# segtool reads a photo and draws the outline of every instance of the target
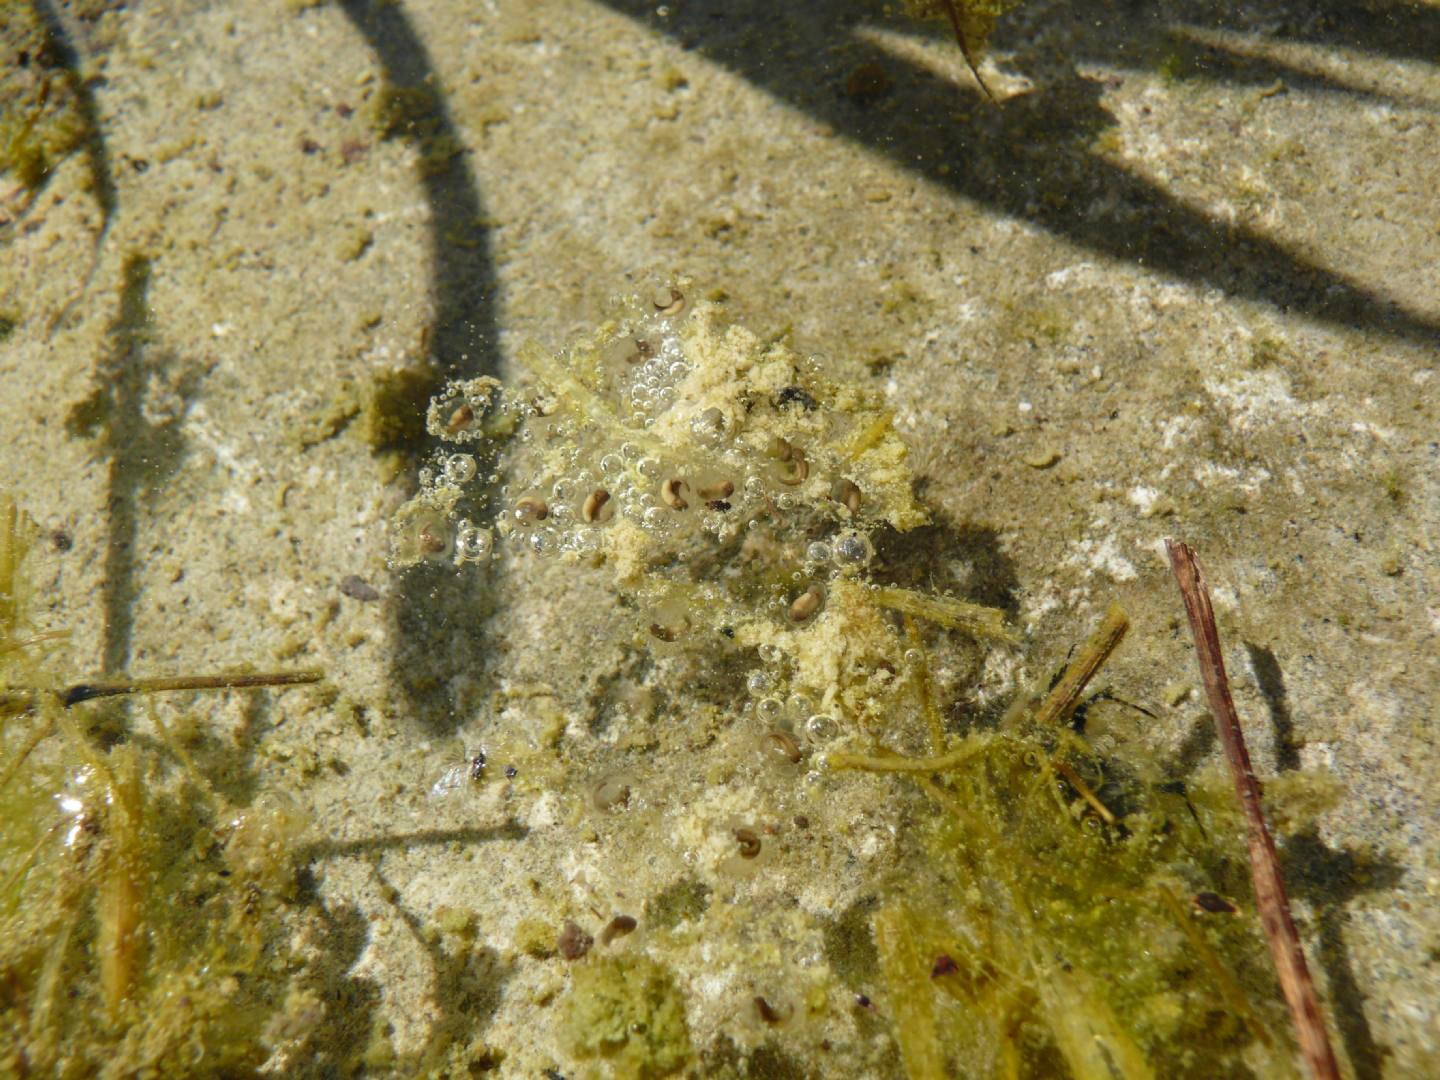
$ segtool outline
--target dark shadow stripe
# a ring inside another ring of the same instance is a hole
[[[776,5],[765,0],[679,4],[664,18],[655,15],[655,5],[637,0],[602,0],[607,6],[744,78],[779,101],[831,126],[837,134],[962,197],[1104,255],[1234,296],[1268,303],[1283,312],[1424,344],[1440,342],[1440,315],[1402,306],[1250,228],[1224,224],[1187,206],[1174,196],[1090,151],[1091,142],[1115,120],[1100,104],[1101,86],[1078,75],[1074,61],[1100,54],[1117,64],[1134,63],[1123,54],[1146,52],[1166,30],[1157,16],[1128,18],[1128,13],[1081,4],[1066,13],[1076,36],[1067,71],[1034,73],[1035,91],[991,107],[972,83],[953,84],[854,35],[858,25],[877,21],[876,7],[862,0],[819,0],[801,5]],[[843,92],[847,72],[875,63],[893,75],[890,108],[865,107]],[[1087,38],[1087,18],[1125,25],[1125,45],[1099,45]]]

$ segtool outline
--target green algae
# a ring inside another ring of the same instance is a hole
[[[1136,728],[1147,714],[1105,695],[1086,701],[1085,688],[1123,636],[1128,621],[1116,610],[1043,692],[1018,695],[1001,718],[957,721],[934,672],[953,662],[956,651],[1022,647],[999,610],[901,587],[879,576],[869,536],[909,530],[926,519],[912,497],[905,450],[882,403],[781,344],[725,325],[712,305],[684,303],[681,286],[663,286],[628,301],[597,331],[556,356],[528,346],[521,354],[536,383],[522,395],[489,379],[448,387],[429,409],[429,431],[462,452],[436,455],[418,495],[395,519],[396,561],[487,562],[503,549],[520,558],[555,558],[605,575],[620,598],[619,632],[663,665],[701,656],[758,698],[744,710],[715,709],[711,730],[760,721],[808,733],[815,722],[786,702],[803,701],[846,737],[814,761],[879,800],[918,793],[896,870],[819,929],[825,966],[817,1005],[796,1017],[767,1003],[785,1042],[818,1023],[835,1025],[828,994],[845,986],[865,1004],[840,1027],[889,1030],[907,1075],[1105,1076],[1291,1075],[1293,1058],[1284,1009],[1250,900],[1242,826],[1222,775],[1205,771],[1178,785]],[[563,1047],[578,1060],[632,1070],[680,1067],[630,1027],[656,1000],[620,994],[623,967],[650,964],[638,978],[682,1017],[688,1004],[668,976],[690,939],[702,938],[725,967],[751,970],[742,914],[709,898],[731,875],[765,874],[775,855],[768,839],[754,865],[732,853],[714,875],[671,882],[645,906],[648,946],[573,967]],[[508,485],[488,511],[469,451],[516,435]],[[1280,815],[1297,828],[1330,803],[1333,785],[1298,782]],[[675,739],[654,728],[632,744],[674,766]],[[735,763],[717,759],[703,770],[712,787],[727,788],[746,774]],[[697,504],[701,487],[724,491],[707,511]],[[851,1053],[880,1069],[880,1057],[853,1042]],[[819,828],[845,824],[816,807]],[[863,778],[846,770],[903,775]]]
[[[682,997],[672,975],[662,965],[641,956],[589,957],[572,968],[571,988],[561,1003],[562,1040],[571,1054],[582,1061],[595,1063],[601,1075],[647,1079],[674,1075],[691,1059],[692,1051]]]
[[[660,930],[672,930],[683,922],[697,920],[703,916],[709,905],[711,889],[698,880],[687,878],[676,882],[666,888],[647,902],[645,912],[648,924]]]
[[[1063,669],[1049,694],[1018,702],[1000,738],[974,731],[927,775],[908,768],[934,807],[918,834],[918,862],[880,894],[871,924],[887,991],[884,1000],[909,1077],[1066,1075],[1078,1078],[1296,1074],[1288,1020],[1249,892],[1243,822],[1220,769],[1206,770],[1181,787],[1171,782],[1140,740],[1125,743],[1123,754],[1102,753],[1071,727],[1056,724],[1066,714],[1050,705],[1066,684]],[[1337,799],[1337,786],[1326,777],[1297,773],[1270,793],[1273,815],[1289,829],[1300,829]],[[898,771],[908,760],[882,755],[857,763],[836,755],[831,765]],[[909,723],[920,726],[922,709],[915,709]]]
[[[905,7],[913,17],[932,20],[943,19],[948,21],[967,63],[986,94],[990,93],[978,71],[977,65],[999,18],[1020,5],[1023,0],[905,0]]]
[[[109,745],[91,736],[80,713],[94,686],[63,677],[58,655],[63,635],[41,630],[31,621],[32,595],[22,566],[38,531],[8,499],[0,503],[0,739],[6,765],[0,776],[0,956],[0,1073],[81,1076],[180,1075],[203,1063],[208,1074],[246,1073],[302,1047],[323,1015],[318,989],[321,979],[296,948],[291,919],[298,893],[299,846],[308,822],[282,795],[272,793],[247,806],[232,806],[195,766],[186,744],[155,716],[153,736],[138,739],[133,730]]]
[[[373,379],[364,402],[365,439],[372,451],[379,453],[395,450],[413,450],[423,443],[425,436],[425,409],[439,387],[438,376],[432,368],[405,368],[379,374]]]

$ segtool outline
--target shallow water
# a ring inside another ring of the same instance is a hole
[[[986,102],[946,30],[855,0],[783,8],[759,3],[50,4],[14,4],[3,29],[5,126],[50,149],[37,175],[16,154],[0,180],[0,374],[5,486],[40,527],[31,569],[34,629],[69,631],[54,678],[323,667],[333,689],[158,696],[82,715],[103,748],[134,745],[166,820],[202,819],[223,849],[236,828],[278,829],[285,855],[257,923],[292,968],[262,973],[246,1068],[415,1074],[473,1064],[515,1075],[584,1071],[559,1031],[571,963],[546,952],[568,921],[597,937],[615,914],[639,919],[626,948],[671,965],[701,1074],[900,1072],[885,1013],[854,1009],[854,993],[882,1000],[878,977],[837,948],[905,853],[920,801],[901,781],[854,783],[808,759],[797,777],[727,772],[703,756],[743,685],[662,686],[609,576],[530,559],[392,573],[389,526],[428,450],[417,411],[446,378],[494,374],[522,386],[521,343],[560,349],[645,272],[684,272],[735,321],[885,396],[934,524],[880,546],[893,580],[1006,609],[1025,647],[938,664],[952,734],[1048,676],[1115,600],[1135,626],[1103,681],[1156,714],[1134,737],[1181,779],[1217,762],[1160,540],[1184,535],[1208,565],[1238,701],[1262,777],[1328,769],[1344,794],[1312,824],[1277,822],[1298,915],[1346,1067],[1359,1075],[1424,1076],[1435,1061],[1435,790],[1437,451],[1440,232],[1434,226],[1440,11],[1434,5],[1160,4],[1141,11],[1035,2],[1004,19],[981,71],[1000,104]],[[719,843],[787,783],[786,817],[844,817],[792,851],[796,866],[735,872]],[[43,833],[84,757],[58,735],[34,751],[33,824]],[[58,954],[60,980],[95,980],[80,944],[25,948],[5,1010],[36,1012],[35,963]],[[225,897],[220,848],[179,863],[161,838],[153,856],[184,880],[172,895]],[[140,1060],[144,1024],[132,1016],[96,1036],[113,1069]],[[437,800],[431,789],[485,747],[487,779]],[[136,986],[181,962],[153,942]],[[598,812],[592,794],[629,783],[634,801]],[[790,1002],[799,1015],[768,1022],[754,997]],[[30,729],[7,720],[4,752],[15,755]],[[175,878],[159,877],[144,902],[164,906]]]

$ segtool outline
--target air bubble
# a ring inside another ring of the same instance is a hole
[[[690,428],[692,436],[701,443],[713,445],[721,441],[725,437],[727,424],[724,413],[719,408],[711,407],[704,410],[691,421]]]
[[[477,470],[474,458],[468,454],[454,454],[445,459],[443,470],[446,481],[455,485],[462,485],[469,482],[475,475]]]
[[[766,671],[755,671],[748,676],[747,687],[750,693],[757,695],[767,692],[772,687],[772,678]]]
[[[838,733],[838,726],[833,718],[826,714],[818,713],[813,715],[806,721],[805,728],[809,736],[816,741],[828,741],[834,739]]]
[[[820,563],[828,562],[831,558],[831,550],[829,546],[823,542],[817,541],[809,545],[806,552],[807,559],[813,562]]]
[[[835,561],[841,565],[853,567],[863,566],[870,561],[874,553],[872,544],[865,534],[854,532],[847,532],[838,537],[834,546]]]
[[[758,715],[764,720],[772,722],[780,717],[782,706],[778,698],[768,697],[758,701],[757,708]]]
[[[746,494],[756,498],[764,495],[766,490],[764,482],[758,476],[751,476],[745,481],[744,488]]]
[[[622,472],[624,465],[622,458],[618,454],[610,453],[601,458],[599,465],[602,473],[608,476],[617,476]]]
[[[455,555],[457,562],[479,562],[487,560],[492,555],[494,546],[494,537],[490,530],[476,527],[466,520],[461,520],[457,530],[455,540]]]

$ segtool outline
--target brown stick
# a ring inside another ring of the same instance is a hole
[[[1077,655],[1068,663],[1061,678],[1047,695],[1035,716],[1036,727],[1044,728],[1064,723],[1073,714],[1088,683],[1101,668],[1126,634],[1130,622],[1120,606],[1112,604],[1100,625],[1084,644]]]
[[[985,96],[994,104],[999,104],[978,70],[977,58],[972,49],[964,28],[959,9],[953,0],[941,0],[950,21],[963,57]]]
[[[67,707],[96,698],[142,693],[193,690],[280,687],[314,683],[323,678],[323,672],[316,670],[301,670],[286,672],[262,673],[246,673],[206,676],[159,677],[107,682],[82,683],[66,688],[60,695],[63,705]]]
[[[143,678],[102,682],[82,683],[60,688],[19,687],[0,694],[0,718],[30,714],[38,708],[43,697],[51,698],[64,708],[99,698],[133,694],[171,691],[281,687],[317,683],[325,676],[321,670],[299,670],[287,672]],[[37,742],[48,736],[52,728],[46,727],[36,734],[0,780],[0,789]]]
[[[1252,767],[1228,685],[1217,630],[1204,576],[1192,549],[1181,541],[1165,540],[1172,569],[1185,604],[1208,701],[1217,726],[1219,738],[1247,824],[1249,855],[1257,906],[1283,992],[1292,1015],[1301,1051],[1310,1073],[1319,1080],[1338,1080],[1341,1074],[1329,1040],[1315,989],[1291,914],[1272,839],[1263,816],[1259,786]]]

